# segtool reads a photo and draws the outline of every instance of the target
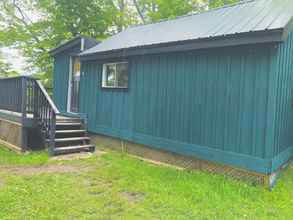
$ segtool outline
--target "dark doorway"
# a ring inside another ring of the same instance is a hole
[[[70,92],[70,112],[78,113],[79,111],[79,93],[80,75],[80,68],[81,64],[80,63],[80,59],[77,57],[72,57],[72,65],[71,77],[70,87],[71,85]]]

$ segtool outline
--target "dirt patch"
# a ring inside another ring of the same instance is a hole
[[[84,185],[87,187],[100,187],[104,188],[108,189],[106,188],[111,188],[113,185],[114,184],[110,181],[105,180],[98,178],[94,178],[90,179],[86,181],[85,181]]]
[[[124,191],[126,192],[122,192],[121,195],[122,197],[126,199],[130,202],[138,202],[144,199],[145,195],[144,193],[138,192],[130,192]]]
[[[85,152],[83,153],[77,153],[73,154],[61,155],[52,157],[51,160],[56,161],[67,161],[74,160],[85,159],[89,158],[94,154],[86,152]]]
[[[5,184],[3,180],[0,179],[0,188],[4,187]]]
[[[18,167],[1,167],[0,165],[0,172],[7,172],[11,174],[22,175],[36,175],[40,174],[61,173],[76,173],[88,171],[91,168],[87,167],[81,167],[69,165],[45,165],[43,166]]]
[[[105,192],[105,191],[90,191],[89,194],[95,196],[101,196],[106,193]]]
[[[106,151],[98,150],[96,149],[94,153],[96,155],[101,156],[107,153]]]
[[[51,158],[51,160],[60,161],[67,161],[74,160],[85,159],[89,158],[94,155],[101,156],[105,154],[106,154],[106,152],[98,150],[97,149],[94,153],[86,152],[78,153],[74,153],[65,155],[61,155],[57,156]]]

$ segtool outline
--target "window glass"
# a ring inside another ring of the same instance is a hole
[[[111,87],[115,86],[115,66],[113,65],[107,65],[106,70],[106,85],[107,87]]]
[[[79,58],[74,58],[73,65],[73,72],[74,76],[80,76],[80,62]]]
[[[117,64],[116,69],[117,67],[117,85],[118,87],[122,87],[126,88],[128,85],[128,64],[126,63],[120,63],[122,64]]]
[[[128,63],[112,63],[110,64],[104,64],[103,68],[102,83],[102,87],[109,88],[127,88],[128,86]]]

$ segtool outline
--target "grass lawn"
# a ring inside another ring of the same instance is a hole
[[[69,161],[63,161],[49,160],[46,153],[36,153],[28,155],[18,155],[0,147],[0,219],[55,219],[169,219],[293,219],[293,166],[289,167],[283,174],[275,189],[271,192],[264,189],[226,178],[220,175],[213,175],[202,172],[179,171],[169,167],[160,167],[135,159],[123,154],[113,152],[109,152],[103,155],[96,155],[89,158]]]

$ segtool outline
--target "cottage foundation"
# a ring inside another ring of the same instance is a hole
[[[13,150],[20,152],[21,150],[21,145],[22,129],[23,131],[21,124],[20,124],[16,122],[6,120],[2,118],[0,118],[0,143],[4,145]]]
[[[127,153],[133,155],[152,160],[176,166],[184,169],[195,170],[200,170],[206,172],[221,174],[234,179],[239,180],[255,185],[261,185],[270,188],[270,189],[274,186],[279,175],[279,171],[270,175],[262,174],[225,165],[204,160],[198,158],[185,156],[170,152],[162,150],[155,149],[151,147],[107,136],[98,134],[91,134],[91,139],[93,143],[100,147],[107,148],[118,151]]]

